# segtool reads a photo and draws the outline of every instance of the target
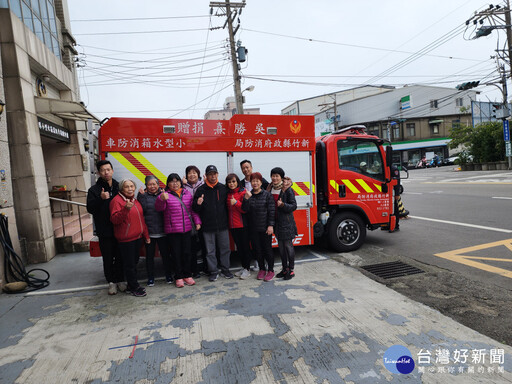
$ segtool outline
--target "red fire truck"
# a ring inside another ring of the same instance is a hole
[[[270,170],[279,165],[292,180],[298,208],[294,213],[299,235],[294,240],[295,245],[312,245],[316,238],[326,238],[333,249],[339,252],[357,250],[365,240],[367,229],[394,229],[396,222],[393,213],[393,186],[397,182],[391,178],[391,146],[384,147],[384,140],[366,134],[363,126],[350,127],[315,139],[313,116],[236,115],[229,120],[202,120],[123,118],[110,118],[99,130],[100,158],[112,161],[115,179],[130,178],[137,182],[137,189],[144,184],[145,175],[154,174],[164,187],[168,173],[174,172],[183,175],[187,165],[195,165],[202,171],[210,164],[217,165],[221,183],[228,173],[234,172],[243,178],[240,168],[240,162],[248,158],[252,163],[254,169],[270,180]],[[98,244],[93,240],[91,244],[91,256],[100,256]]]

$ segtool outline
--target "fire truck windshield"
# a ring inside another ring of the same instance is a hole
[[[349,140],[339,140],[337,144],[339,164],[340,169],[356,172],[379,180],[384,181],[384,171],[382,158],[377,144],[373,141]]]

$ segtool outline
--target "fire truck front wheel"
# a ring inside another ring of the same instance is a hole
[[[366,227],[360,216],[354,213],[345,212],[344,213],[340,213],[335,216],[330,224],[329,233],[329,242],[332,249],[338,252],[348,252],[356,250],[362,245],[366,237]]]

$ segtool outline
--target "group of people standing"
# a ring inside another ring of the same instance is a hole
[[[240,164],[245,179],[241,180],[235,173],[228,174],[224,184],[219,182],[216,165],[207,165],[204,180],[196,166],[187,166],[183,180],[177,173],[170,173],[164,189],[160,187],[158,179],[151,174],[145,178],[145,188],[140,188],[136,197],[136,185],[133,180],[125,179],[118,183],[113,177],[114,170],[110,161],[102,160],[97,163],[99,177],[96,184],[89,189],[87,197],[87,209],[93,216],[103,260],[105,278],[109,284],[108,293],[113,295],[120,291],[129,291],[135,296],[146,296],[146,291],[137,281],[137,266],[139,259],[139,251],[144,241],[146,253],[147,286],[154,286],[154,258],[157,246],[162,258],[166,280],[170,284],[175,283],[178,288],[195,284],[194,278],[200,277],[196,258],[197,252],[201,250],[210,282],[217,281],[219,274],[228,279],[236,276],[244,280],[251,276],[251,259],[256,259],[259,269],[257,280],[271,281],[276,277],[288,280],[295,276],[293,240],[298,233],[293,214],[297,207],[295,196],[291,188],[292,181],[279,166],[270,171],[271,183],[267,182],[260,173],[252,171],[252,162],[244,159]],[[233,275],[230,271],[230,232],[239,255],[242,268]],[[283,269],[275,276],[272,243],[272,234],[276,236]]]

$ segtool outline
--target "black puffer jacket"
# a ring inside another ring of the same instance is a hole
[[[137,197],[138,200],[142,206],[145,220],[148,230],[150,236],[155,235],[165,235],[164,227],[164,223],[163,212],[158,212],[155,207],[155,202],[162,190],[159,188],[157,192],[154,194],[149,193],[147,190],[143,193],[139,193]]]
[[[221,183],[217,183],[213,188],[206,183],[198,188],[195,193],[192,209],[199,214],[202,224],[202,230],[205,232],[214,232],[228,229],[228,219],[226,201],[227,203],[227,189],[225,185]],[[204,195],[203,203],[199,206],[197,203],[198,198]]]
[[[257,194],[253,194],[249,199],[244,198],[242,202],[242,210],[247,212],[248,222],[250,231],[261,232],[265,232],[268,226],[275,226],[275,203],[271,193],[265,190],[261,190],[261,192]]]
[[[89,188],[87,196],[87,211],[93,215],[93,219],[95,224],[96,234],[103,237],[114,237],[113,225],[110,220],[110,214],[109,205],[114,196],[119,193],[119,183],[114,179],[112,179],[112,186],[110,187],[107,182],[100,178],[99,178],[94,186]],[[110,199],[103,200],[101,197],[102,188],[105,191],[110,193]]]
[[[277,211],[276,224],[274,230],[274,232],[278,240],[286,240],[293,239],[297,234],[297,229],[293,214],[297,207],[295,196],[292,189],[285,182],[285,186],[281,191],[278,199],[282,201],[284,205],[280,207],[276,207]]]

